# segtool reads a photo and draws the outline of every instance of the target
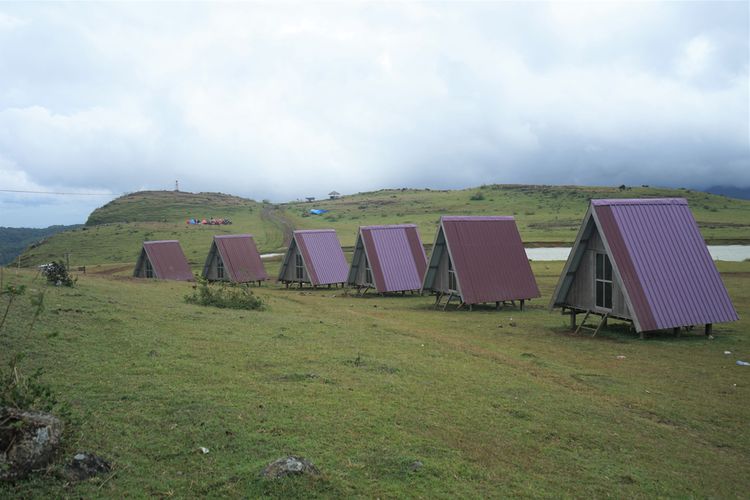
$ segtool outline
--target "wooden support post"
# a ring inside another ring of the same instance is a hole
[[[644,340],[645,336],[643,331],[641,331],[639,337],[642,340]]]
[[[520,311],[523,311],[524,309],[524,307],[525,299],[520,299]]]
[[[499,310],[500,308],[500,301],[496,301],[496,310]]]
[[[571,310],[570,313],[570,325],[572,330],[576,330],[576,312],[573,310]]]
[[[448,299],[443,307],[443,311],[445,311],[451,301],[453,297],[453,293],[450,293]]]
[[[679,336],[680,334],[680,328],[678,327],[674,327],[673,329],[673,333],[675,336]]]
[[[705,334],[706,336],[710,336],[712,333],[712,324],[706,324],[705,327]]]
[[[473,304],[469,304],[469,310],[470,312],[473,311]]]

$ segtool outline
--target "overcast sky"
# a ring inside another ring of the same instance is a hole
[[[0,192],[0,226],[31,226],[83,222],[90,211],[118,194],[144,189],[172,189],[177,178],[186,191],[218,191],[279,202],[336,191],[347,193],[390,187],[461,188],[485,183],[644,184],[697,188],[720,184],[750,187],[749,2],[536,3],[255,3],[251,4],[113,3],[0,3],[0,190],[112,193],[111,197],[31,195]]]

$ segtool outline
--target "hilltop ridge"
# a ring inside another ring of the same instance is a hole
[[[214,234],[251,233],[262,252],[282,252],[291,229],[335,228],[345,250],[353,246],[359,225],[413,223],[418,225],[424,244],[431,245],[440,215],[511,215],[515,217],[526,246],[563,246],[572,244],[590,198],[686,197],[707,242],[715,244],[750,244],[750,202],[686,189],[669,189],[646,187],[600,187],[521,185],[484,185],[464,190],[387,189],[343,196],[335,200],[299,201],[276,204],[264,203],[223,193],[193,193],[169,191],[145,191],[127,194],[93,211],[84,227],[55,235],[36,248],[27,250],[22,257],[22,265],[34,265],[60,258],[66,253],[71,253],[71,262],[77,265],[134,262],[143,240],[179,239],[191,264],[196,268],[201,265]],[[234,224],[226,226],[189,226],[184,223],[188,218],[230,218]],[[312,208],[328,210],[322,215],[310,214]]]

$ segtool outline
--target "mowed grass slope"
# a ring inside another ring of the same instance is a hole
[[[570,335],[566,318],[545,308],[563,263],[533,263],[543,296],[522,313],[514,310],[433,311],[431,297],[353,298],[338,290],[296,291],[264,286],[256,291],[268,304],[268,310],[255,312],[223,310],[187,305],[182,300],[191,284],[82,276],[75,289],[49,288],[46,312],[30,335],[26,307],[12,310],[11,327],[0,339],[0,362],[6,362],[10,346],[21,346],[28,355],[22,366],[27,373],[39,366],[59,397],[70,403],[74,418],[65,444],[67,456],[82,449],[114,459],[116,474],[71,485],[51,475],[0,487],[0,497],[228,496],[233,497],[420,497],[431,498],[528,496],[623,497],[744,497],[750,487],[750,368],[735,366],[735,359],[750,359],[748,308],[750,304],[750,263],[719,264],[742,321],[716,327],[713,341],[697,332],[683,335],[655,334],[643,342],[615,325],[595,337]],[[265,464],[286,454],[302,454],[323,470],[322,478],[266,481],[258,476]],[[31,281],[31,271],[6,271],[5,280]],[[409,466],[418,459],[425,466],[413,472]]]
[[[261,252],[284,251],[284,229],[335,228],[343,246],[352,249],[359,225],[410,223],[417,224],[425,245],[432,245],[440,215],[515,215],[524,243],[530,246],[571,245],[591,198],[623,197],[686,197],[707,241],[714,244],[750,244],[750,202],[695,191],[646,188],[629,189],[559,186],[492,185],[474,189],[450,191],[408,190],[385,190],[312,203],[264,204],[218,193],[144,192],[131,194],[113,201],[91,214],[87,227],[54,236],[42,245],[27,251],[23,256],[22,265],[36,265],[58,259],[69,253],[72,264],[77,266],[113,263],[134,264],[143,240],[178,239],[195,270],[200,269],[214,234],[253,233]],[[192,217],[208,218],[229,217],[235,223],[230,226],[186,226],[185,220]],[[322,208],[331,211],[321,216],[309,215],[310,208]]]

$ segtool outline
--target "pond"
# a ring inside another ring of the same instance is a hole
[[[750,258],[750,245],[709,245],[708,248],[713,260],[732,261],[740,262]],[[535,261],[563,261],[567,260],[571,247],[551,247],[549,248],[527,248],[526,251],[528,258]]]

